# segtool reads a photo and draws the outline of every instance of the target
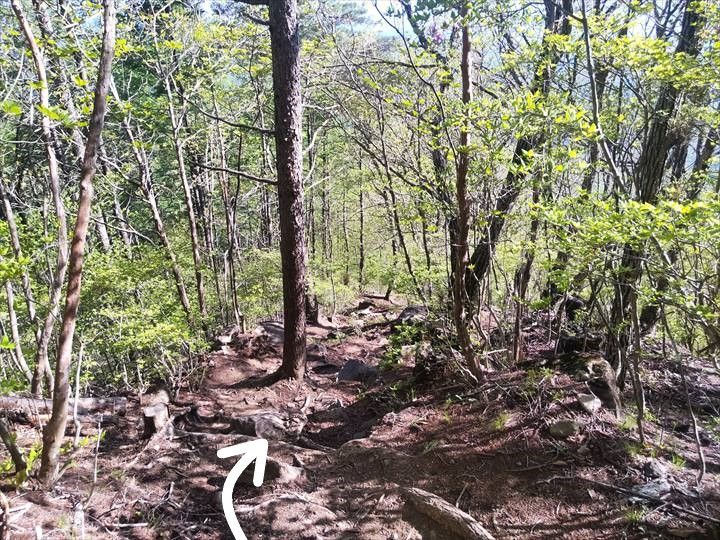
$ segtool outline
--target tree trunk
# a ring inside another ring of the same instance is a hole
[[[660,88],[660,94],[653,111],[652,119],[635,171],[634,179],[637,201],[654,204],[657,199],[664,173],[669,150],[675,141],[670,125],[676,111],[680,89],[669,83]],[[613,334],[607,339],[606,357],[615,370],[621,388],[624,382],[624,374],[626,367],[622,360],[629,342],[628,321],[630,301],[635,293],[634,289],[642,274],[642,262],[645,256],[644,248],[627,245],[623,247],[623,256],[617,273],[615,291],[610,318],[610,330]],[[699,52],[699,41],[701,18],[692,3],[688,1],[685,7],[682,27],[675,53],[696,56]]]
[[[506,215],[519,195],[525,175],[517,172],[524,165],[525,153],[542,143],[542,136],[523,136],[518,139],[512,158],[512,164],[508,171],[506,178],[496,202],[494,210],[488,218],[488,224],[474,250],[470,259],[470,266],[474,269],[467,272],[466,285],[468,295],[471,299],[475,298],[478,287],[489,269],[496,245],[504,226]],[[562,6],[557,6],[549,0],[545,0],[547,13],[546,20],[546,31],[542,45],[541,62],[529,91],[533,93],[538,92],[545,96],[549,94],[550,86],[561,52],[556,52],[551,40],[551,34],[568,36],[571,30],[568,14],[572,13],[572,0],[562,0]]]
[[[469,109],[472,98],[471,67],[470,55],[471,51],[467,3],[464,3],[460,11],[462,22],[461,81],[462,86],[463,118],[460,130],[459,145],[456,161],[456,206],[457,216],[454,220],[455,228],[453,251],[455,258],[452,293],[453,297],[453,319],[457,334],[459,348],[471,372],[479,379],[483,379],[483,373],[476,361],[467,324],[467,310],[465,278],[468,261],[468,235],[470,219],[470,206],[467,182],[470,162]]]
[[[48,359],[48,348],[55,322],[58,316],[61,291],[65,276],[68,254],[66,213],[61,193],[58,161],[54,144],[55,137],[49,116],[43,114],[41,119],[43,138],[48,161],[50,190],[52,194],[58,226],[58,249],[55,270],[50,291],[49,311],[44,323],[39,340],[35,359],[36,363],[31,386],[31,390],[34,395],[40,395],[42,391],[42,379],[50,391],[54,385]],[[11,4],[31,51],[39,82],[40,105],[46,109],[50,108],[49,97],[49,84],[45,64],[45,58],[35,39],[33,32],[24,13],[20,0],[11,0]]]
[[[161,216],[154,191],[150,166],[147,154],[142,144],[138,143],[130,124],[129,117],[124,117],[122,124],[130,142],[132,150],[140,172],[140,187],[150,208],[156,233],[159,237],[167,253],[179,298],[189,326],[194,328],[194,320],[186,288],[175,253],[165,230],[164,223]],[[111,81],[111,90],[116,101],[122,102],[114,84]],[[116,213],[122,216],[121,208],[116,204]]]
[[[180,140],[179,132],[182,127],[176,115],[173,103],[173,95],[170,85],[170,75],[164,77],[165,89],[168,102],[168,110],[173,132],[173,145],[178,165],[179,174],[183,190],[191,242],[198,302],[203,326],[207,335],[207,310],[205,296],[204,281],[202,271],[202,260],[200,254],[196,213],[193,205],[191,187],[187,174],[183,146]]]
[[[66,302],[58,345],[52,415],[43,432],[43,446],[39,479],[46,486],[50,488],[56,479],[60,447],[66,426],[69,395],[69,372],[75,328],[79,303],[85,244],[88,231],[93,193],[93,180],[96,172],[97,150],[100,143],[106,108],[106,99],[110,82],[111,68],[115,42],[115,28],[116,24],[114,0],[104,0],[104,32],[92,113],[90,119],[80,179],[80,190],[79,203],[69,262],[69,277],[66,296]]]
[[[0,178],[0,197],[2,198],[4,211],[14,256],[17,260],[23,257],[14,211],[10,202],[7,189],[1,177]],[[22,272],[22,287],[29,320],[36,333],[36,341],[38,341],[40,336],[40,329],[38,325],[34,296],[32,290],[28,268],[24,266]]]
[[[21,342],[21,338],[19,330],[17,318],[14,306],[14,293],[11,281],[7,280],[5,284],[10,327],[12,339],[14,344],[14,352],[20,369],[23,375],[27,378],[30,383],[32,382],[32,374],[25,359],[22,349]]]
[[[365,282],[365,276],[364,272],[365,268],[365,244],[364,240],[365,232],[365,217],[364,192],[361,180],[359,187],[359,228],[358,251],[358,292],[363,293]]]
[[[280,248],[282,264],[284,319],[284,343],[282,364],[277,373],[277,377],[300,379],[304,376],[306,355],[306,259],[305,248],[302,167],[302,139],[301,124],[302,116],[300,54],[300,39],[297,0],[272,0],[269,5],[274,101],[274,127],[280,225]]]

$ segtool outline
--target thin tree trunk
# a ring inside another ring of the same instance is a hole
[[[14,255],[17,260],[23,257],[14,211],[10,202],[6,186],[0,176],[0,197],[2,197],[4,211]],[[40,335],[40,329],[36,312],[34,296],[32,290],[28,268],[24,266],[22,272],[22,288],[30,322],[36,333],[36,341],[39,341]]]
[[[116,192],[113,192],[113,211],[116,219],[119,225],[119,232],[123,241],[129,252],[133,244],[133,238],[129,230],[128,224],[121,207]]]
[[[365,231],[365,218],[364,195],[363,185],[361,180],[359,187],[359,229],[358,252],[358,289],[361,294],[363,292],[365,281],[364,268],[365,270],[365,245],[364,241]]]
[[[168,101],[168,111],[173,132],[173,145],[178,165],[178,170],[183,189],[185,203],[191,242],[198,302],[203,327],[207,333],[207,312],[202,265],[198,236],[197,221],[192,199],[192,193],[190,184],[187,174],[183,146],[179,136],[181,126],[176,114],[173,102],[173,95],[170,85],[170,76],[165,76],[165,89]]]
[[[453,297],[453,319],[456,330],[459,348],[470,370],[478,380],[483,378],[482,370],[476,362],[468,329],[465,275],[468,263],[468,237],[470,217],[470,204],[467,184],[470,161],[470,131],[469,108],[472,99],[471,62],[470,58],[471,50],[467,3],[464,3],[460,11],[462,22],[461,78],[463,111],[463,118],[460,130],[459,145],[456,161],[456,206],[457,216],[454,220],[455,228],[453,252],[456,257],[452,291]]]
[[[66,213],[61,193],[58,161],[54,144],[55,138],[50,118],[43,113],[41,122],[44,144],[48,161],[50,190],[52,194],[58,226],[57,233],[58,249],[55,270],[50,291],[49,310],[43,326],[38,344],[35,360],[36,364],[30,391],[37,396],[42,393],[42,379],[50,391],[53,387],[53,379],[48,360],[48,348],[59,309],[60,297],[66,271],[68,254]],[[45,64],[45,56],[35,40],[33,31],[25,15],[20,0],[11,0],[11,6],[19,22],[21,29],[30,48],[37,73],[39,86],[40,105],[47,110],[50,106],[49,99],[49,84]]]
[[[239,177],[235,194],[231,196],[227,173],[223,170],[228,168],[225,149],[225,142],[219,125],[216,121],[215,128],[218,144],[218,154],[221,170],[219,178],[224,209],[226,234],[228,243],[228,253],[227,257],[228,277],[227,289],[229,290],[234,322],[238,327],[244,327],[244,318],[241,312],[237,295],[235,262],[236,254],[236,210],[240,181]],[[218,111],[216,102],[214,100],[214,109],[216,116]]]
[[[129,117],[125,117],[122,124],[130,142],[133,153],[139,168],[141,178],[140,187],[150,208],[156,233],[164,246],[169,260],[179,298],[189,326],[194,327],[194,320],[186,288],[176,256],[166,232],[154,190],[149,160],[146,152],[141,144],[137,144],[137,140],[130,125]],[[111,81],[111,90],[116,101],[121,102],[117,89]],[[122,215],[119,204],[117,210]]]
[[[32,381],[32,374],[25,359],[22,349],[21,338],[19,330],[17,318],[14,306],[14,293],[11,281],[7,280],[5,284],[7,304],[9,317],[9,321],[12,339],[14,344],[14,352],[19,366],[23,374],[31,384]]]
[[[111,68],[114,51],[116,18],[114,0],[104,0],[104,30],[92,113],[90,119],[80,179],[80,190],[79,203],[69,262],[69,277],[66,296],[66,302],[58,345],[52,415],[44,430],[39,479],[46,487],[50,487],[56,480],[60,448],[66,427],[69,392],[69,370],[80,295],[84,253],[90,218],[91,206],[93,195],[93,180],[96,172],[97,150],[100,143],[106,108],[106,99],[110,82]]]
[[[496,245],[504,226],[507,214],[519,195],[525,174],[519,173],[525,161],[525,154],[542,143],[543,136],[523,136],[518,139],[504,184],[496,201],[494,210],[488,218],[488,224],[474,250],[470,259],[471,270],[466,277],[466,286],[469,298],[475,298],[478,286],[482,281],[489,268]],[[548,96],[550,89],[550,85],[561,55],[552,44],[552,34],[561,35],[570,35],[569,15],[572,11],[572,0],[562,0],[562,6],[557,6],[550,0],[545,0],[547,13],[546,20],[546,31],[542,44],[541,62],[529,91],[538,92],[543,96]]]

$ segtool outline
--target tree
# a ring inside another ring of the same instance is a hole
[[[302,168],[302,101],[300,89],[300,37],[297,0],[270,0],[269,13],[273,73],[274,109],[274,135],[275,139],[280,235],[280,247],[282,267],[284,327],[283,362],[276,376],[282,378],[302,379],[305,371],[306,337],[306,248],[305,243]]]
[[[96,171],[97,155],[105,119],[106,103],[111,77],[111,69],[116,37],[116,10],[114,0],[104,0],[103,17],[104,30],[92,111],[90,118],[79,183],[80,194],[76,221],[70,253],[67,290],[56,360],[52,415],[44,429],[39,479],[48,487],[56,481],[60,448],[65,430],[69,397],[69,372],[80,297],[84,254],[90,220],[91,206],[94,192],[93,181]]]

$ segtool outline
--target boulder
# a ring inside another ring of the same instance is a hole
[[[398,326],[405,324],[417,324],[422,323],[427,319],[429,312],[428,308],[424,306],[409,306],[404,308],[392,324],[391,328],[395,328]]]
[[[634,497],[630,499],[636,502],[640,502],[649,498],[652,499],[661,499],[671,492],[672,488],[666,478],[659,478],[633,488],[631,491],[640,497]]]
[[[583,426],[580,422],[573,420],[560,420],[549,426],[549,433],[553,438],[564,439],[576,434],[580,431]]]
[[[350,359],[341,368],[337,376],[337,381],[356,381],[368,385],[372,384],[377,379],[378,373],[378,369],[359,360]]]
[[[642,470],[643,474],[649,478],[657,479],[666,478],[668,473],[667,467],[661,462],[658,459],[650,458],[643,464]]]
[[[598,397],[591,393],[589,394],[580,394],[577,396],[577,400],[581,407],[587,412],[592,415],[599,411],[602,406],[602,402]]]
[[[267,458],[264,476],[264,482],[274,482],[280,484],[291,483],[301,478],[304,472],[302,468],[291,465],[271,458]],[[254,467],[251,463],[251,466],[247,467],[240,476],[238,480],[238,484],[248,486],[253,486],[253,481]]]

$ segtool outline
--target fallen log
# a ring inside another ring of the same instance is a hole
[[[449,531],[458,537],[467,540],[494,540],[493,536],[478,522],[474,518],[438,496],[426,491],[416,488],[403,488],[402,493],[407,503],[411,504],[417,511],[426,516],[439,525],[439,530]]]
[[[81,398],[77,400],[77,407],[78,413],[82,415],[96,413],[110,413],[123,415],[127,407],[127,398],[123,397],[112,397],[108,398]],[[29,414],[52,414],[52,399],[36,399],[23,397],[9,396],[2,396],[0,399],[0,409],[13,410],[22,410]],[[68,414],[72,414],[74,407],[75,399],[69,399]]]

